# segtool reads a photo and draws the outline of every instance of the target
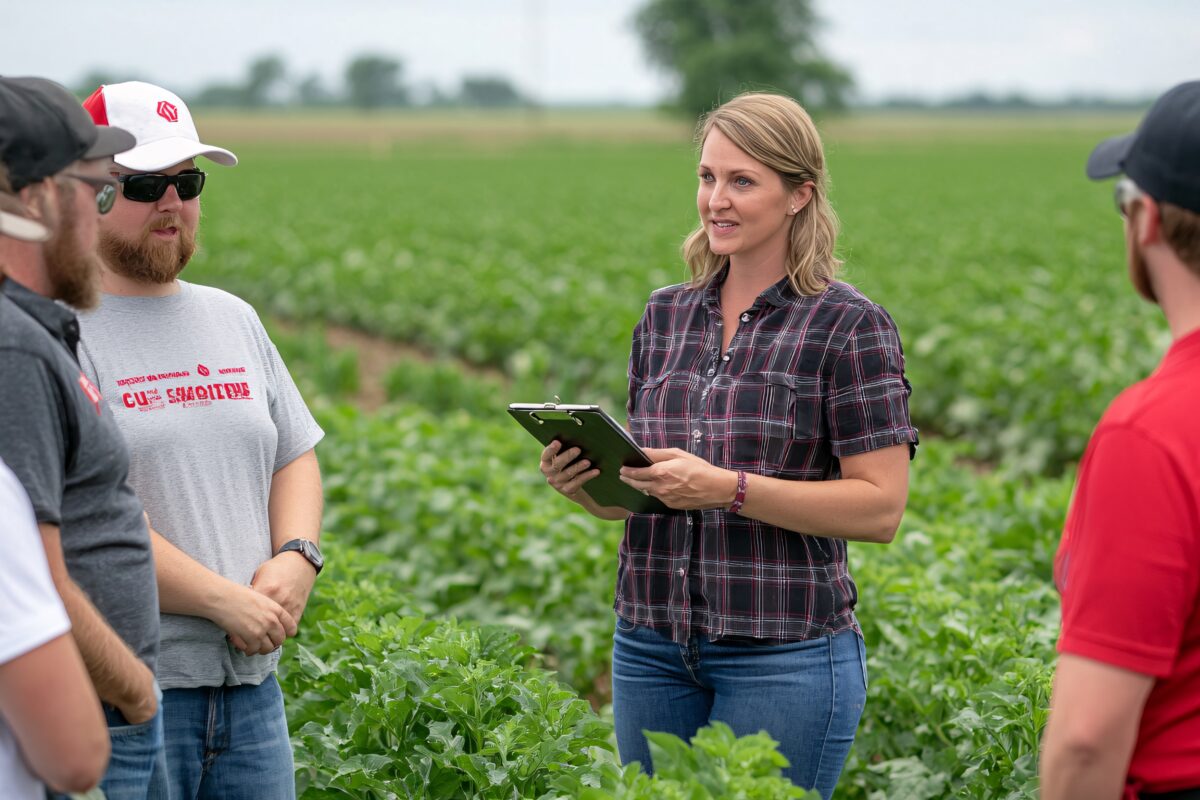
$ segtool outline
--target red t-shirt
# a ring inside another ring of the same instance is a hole
[[[1092,437],[1080,467],[1076,490],[1055,563],[1055,580],[1062,597],[1062,628],[1058,652],[1069,653],[1157,678],[1145,706],[1129,770],[1129,779],[1151,793],[1200,786],[1200,471],[1200,330],[1175,342],[1153,375],[1123,392],[1108,409]]]

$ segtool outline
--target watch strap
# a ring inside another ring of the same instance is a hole
[[[318,545],[310,540],[299,538],[288,541],[277,550],[275,555],[290,551],[295,551],[302,555],[314,568],[319,575],[324,565],[323,559],[320,555],[320,551]],[[310,548],[316,553],[314,558],[314,553],[310,552]]]

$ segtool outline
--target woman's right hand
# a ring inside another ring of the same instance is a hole
[[[547,446],[542,452],[539,466],[549,485],[572,501],[582,503],[585,498],[578,495],[587,482],[599,475],[599,470],[591,468],[591,463],[586,459],[580,459],[581,450],[577,446],[562,450],[562,443],[556,440]]]

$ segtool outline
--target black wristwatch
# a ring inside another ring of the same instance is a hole
[[[324,565],[324,560],[319,548],[316,543],[306,539],[293,539],[280,547],[275,555],[290,551],[295,551],[299,553],[310,562],[319,575]]]

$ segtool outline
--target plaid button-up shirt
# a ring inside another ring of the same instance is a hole
[[[894,322],[885,310],[847,284],[836,282],[818,296],[799,296],[785,278],[767,290],[743,313],[728,350],[721,353],[723,323],[718,293],[724,272],[701,290],[678,284],[654,292],[634,332],[629,371],[628,418],[633,437],[645,447],[685,449],[715,465],[788,480],[830,480],[840,477],[839,458],[905,443],[914,448],[919,438],[907,412],[911,387],[904,376],[902,348]],[[625,621],[657,628],[681,644],[698,632],[713,640],[728,636],[780,641],[804,640],[858,627],[853,612],[858,593],[847,566],[846,540],[800,534],[719,509],[629,516],[620,550],[615,609]]]

